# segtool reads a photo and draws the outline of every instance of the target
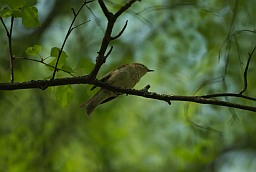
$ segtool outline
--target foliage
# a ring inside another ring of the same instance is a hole
[[[38,17],[38,11],[36,7],[35,6],[33,6],[37,4],[37,0],[22,0],[18,1],[12,0],[6,0],[8,1],[1,0],[0,3],[1,7],[0,5],[1,10],[0,13],[1,14],[0,16],[4,18],[7,18],[12,16],[16,18],[21,18],[22,20],[22,22],[25,27],[32,28],[40,25],[40,23]]]

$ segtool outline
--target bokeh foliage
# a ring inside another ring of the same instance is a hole
[[[1,91],[0,116],[0,171],[84,171],[215,171],[224,171],[228,167],[251,171],[256,168],[252,162],[255,161],[255,113],[221,107],[180,102],[172,102],[171,106],[164,102],[132,96],[123,96],[98,108],[92,116],[86,117],[84,112],[79,109],[79,104],[96,92],[89,91],[91,86],[85,85],[78,86],[67,86],[38,90]],[[101,69],[99,77],[121,64],[135,62],[141,62],[156,72],[146,75],[135,88],[139,89],[150,83],[150,90],[160,93],[181,95],[206,94],[220,92],[239,92],[243,86],[243,72],[248,56],[255,44],[255,10],[256,2],[252,0],[244,1],[223,1],[219,0],[209,1],[196,0],[187,2],[162,0],[158,1],[149,0],[135,3],[117,22],[114,32],[118,33],[128,19],[128,26],[121,38],[111,43],[115,48]],[[23,81],[49,78],[53,70],[41,63],[19,59],[18,57],[42,58],[49,64],[54,62],[56,55],[55,51],[62,43],[69,25],[73,17],[71,8],[78,9],[82,2],[77,0],[64,1],[21,1],[17,2],[0,0],[1,14],[9,27],[9,16],[19,14],[14,24],[13,49],[16,57],[15,64],[15,75],[17,81]],[[103,36],[106,23],[105,18],[96,0],[85,8],[79,17],[76,24],[91,20],[73,31],[67,43],[62,65],[76,76],[88,74],[92,68]],[[9,78],[8,59],[8,44],[4,28],[0,26],[0,82],[8,82]],[[249,88],[246,94],[255,97],[256,88],[255,75],[255,58],[253,58],[248,73]],[[115,11],[126,1],[105,1],[110,9]],[[57,77],[69,76],[68,72],[58,71]],[[35,8],[40,18],[41,27],[34,27],[38,25]],[[25,11],[21,11],[30,7],[32,16]],[[35,28],[29,31],[23,25],[30,26]],[[238,99],[246,104],[253,103]],[[23,20],[33,21],[27,23]]]

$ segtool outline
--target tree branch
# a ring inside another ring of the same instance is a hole
[[[113,40],[119,38],[123,33],[127,26],[128,22],[128,20],[126,20],[124,27],[122,29],[116,36],[110,38]]]
[[[246,91],[248,83],[247,80],[247,75],[249,67],[250,61],[256,48],[256,46],[255,46],[252,51],[252,52],[248,54],[249,56],[249,58],[248,58],[246,66],[244,72],[244,88],[238,93],[241,94],[242,94]]]
[[[98,0],[98,4],[99,3],[102,10],[107,19],[109,19],[111,16],[111,14],[107,8],[103,0]]]
[[[34,81],[34,80],[26,82],[14,83],[0,83],[0,90],[11,90],[30,89],[34,88],[43,89],[45,88],[45,85],[52,86],[58,86],[76,84],[92,84],[109,90],[126,94],[134,95],[152,99],[161,100],[167,102],[175,101],[179,101],[192,102],[200,104],[205,104],[221,106],[239,109],[249,111],[256,112],[256,106],[249,106],[241,104],[233,103],[227,101],[217,100],[209,98],[205,98],[202,94],[202,96],[190,96],[170,95],[160,94],[153,92],[149,92],[144,90],[126,89],[121,88],[109,85],[108,84],[101,81],[94,79],[93,81],[88,74],[87,76],[73,77],[62,78],[51,80],[40,80]]]
[[[131,7],[133,3],[137,2],[135,1],[140,1],[138,0],[130,0],[116,12],[115,17],[117,18],[123,13]]]
[[[211,94],[202,96],[200,97],[207,98],[222,97],[236,97],[245,99],[249,100],[256,101],[256,98],[255,98],[248,96],[243,95],[239,93],[217,93],[215,94]]]
[[[48,67],[55,69],[55,66],[53,66],[45,62],[44,63],[44,59],[39,60],[26,57],[17,57],[14,59],[19,60],[24,60],[36,62],[41,63]],[[70,72],[68,71],[63,69],[57,68],[57,71],[62,71],[72,76],[75,76]]]
[[[55,67],[51,80],[54,80],[58,67],[58,64],[63,50],[67,40],[69,36],[73,30],[74,29],[79,26],[80,26],[80,25],[73,27],[75,21],[77,17],[81,11],[84,6],[88,3],[92,2],[93,1],[89,1],[85,0],[81,7],[79,8],[78,12],[75,12],[73,8],[71,9],[73,13],[74,17],[71,23],[66,35],[60,50],[56,61]]]
[[[98,4],[99,3],[102,10],[108,21],[107,26],[104,37],[101,44],[100,50],[98,51],[98,55],[96,59],[96,63],[93,69],[89,75],[92,79],[95,79],[101,67],[106,60],[107,56],[105,56],[106,51],[109,44],[111,40],[115,39],[121,36],[121,35],[124,31],[127,25],[127,21],[124,27],[118,35],[114,37],[111,36],[114,25],[118,17],[130,7],[134,3],[139,0],[130,0],[125,4],[114,14],[111,13],[107,8],[103,0],[98,0]]]
[[[11,17],[11,20],[10,29],[9,31],[3,20],[1,16],[0,18],[1,22],[3,25],[6,31],[7,37],[8,37],[9,51],[10,55],[9,59],[10,67],[10,82],[13,83],[14,81],[14,59],[15,59],[13,54],[12,47],[12,34],[14,21],[14,17]]]

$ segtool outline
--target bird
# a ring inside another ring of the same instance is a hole
[[[130,64],[125,64],[120,66],[114,70],[111,71],[104,76],[99,80],[101,81],[109,84],[110,85],[115,86],[120,88],[129,89],[133,88],[147,72],[151,72],[155,70],[148,69],[145,65],[138,63],[132,63]],[[112,92],[112,91],[102,88],[100,88],[100,89],[94,96],[90,98],[80,105],[80,108],[85,109],[88,116],[89,115],[95,110],[95,108],[99,105],[105,103],[121,95],[121,93]],[[91,90],[95,89],[98,86],[92,86]]]

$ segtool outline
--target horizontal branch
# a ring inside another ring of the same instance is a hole
[[[81,76],[77,77],[73,77],[59,78],[52,80],[32,80],[27,82],[23,82],[5,83],[0,83],[0,90],[12,90],[29,89],[37,88],[40,89],[44,89],[47,85],[47,87],[54,86],[58,86],[76,84],[90,84],[88,76]]]
[[[256,101],[256,98],[248,96],[243,95],[239,93],[215,93],[217,94],[212,94],[200,96],[204,98],[205,98],[224,97],[234,97],[241,98],[253,101]]]
[[[205,98],[204,96],[187,96],[171,95],[159,94],[154,92],[150,92],[143,90],[128,89],[124,89],[112,86],[98,80],[92,80],[87,74],[86,76],[72,77],[62,78],[51,80],[38,80],[34,81],[34,80],[26,82],[4,83],[0,83],[0,90],[11,90],[30,89],[34,88],[43,89],[47,87],[54,86],[68,85],[75,84],[92,84],[109,90],[126,94],[135,95],[147,98],[161,100],[169,103],[171,101],[181,101],[192,102],[202,104],[207,104],[221,106],[229,107],[244,110],[255,112],[256,112],[256,107],[254,106],[250,106],[234,103],[229,102],[227,101],[217,100],[209,98]]]

